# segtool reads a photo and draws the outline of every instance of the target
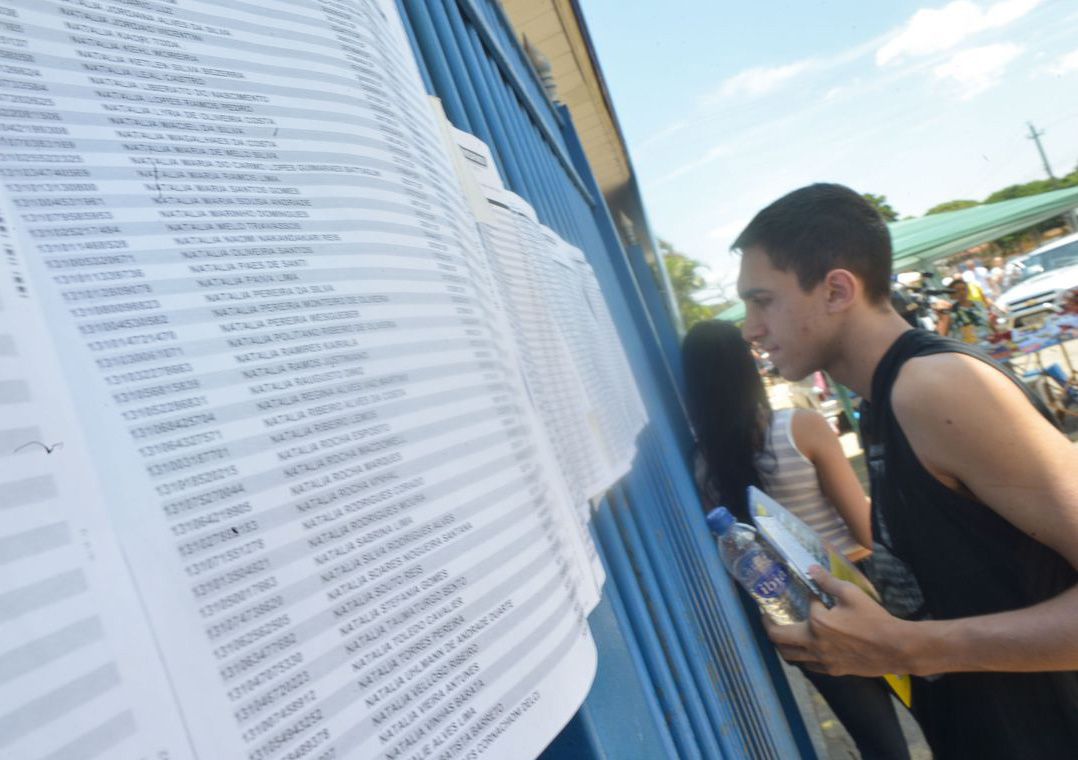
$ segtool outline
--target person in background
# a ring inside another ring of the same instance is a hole
[[[1006,285],[1006,274],[1002,257],[997,256],[992,259],[992,266],[988,273],[987,284],[987,294],[993,302],[998,301]]]
[[[983,292],[987,286],[988,271],[978,259],[967,259],[960,267],[960,277],[970,285],[976,285]]]
[[[941,335],[951,337],[968,344],[977,344],[986,343],[992,332],[989,311],[982,302],[975,301],[971,296],[970,291],[975,286],[960,278],[955,278],[950,285],[953,300],[948,307],[941,308],[936,331]]]
[[[699,443],[695,469],[707,509],[723,504],[742,522],[751,523],[745,490],[752,484],[768,493],[854,561],[863,560],[871,554],[872,539],[869,502],[828,421],[815,411],[787,409],[773,412],[750,349],[736,326],[719,320],[694,324],[682,344],[687,409]],[[827,701],[865,758],[909,758],[908,750],[886,683],[878,678],[832,677],[806,671],[807,677]]]
[[[965,344],[909,327],[888,303],[893,249],[887,227],[873,207],[851,188],[821,183],[793,191],[759,212],[733,244],[742,253],[738,290],[746,305],[744,337],[768,351],[782,376],[793,381],[820,369],[861,396],[872,497],[873,539],[903,566],[903,577],[919,590],[923,605],[917,618],[902,618],[884,595],[886,610],[852,584],[839,581],[817,566],[812,572],[815,582],[838,600],[830,609],[814,601],[808,622],[766,628],[786,659],[829,674],[912,674],[913,709],[937,760],[1037,758],[1041,760],[1074,760],[1078,746],[1078,451],[1054,425],[1049,412],[1014,375]]]
[[[980,258],[975,258],[973,261],[973,269],[976,281],[983,291],[987,291],[988,285],[989,270]]]

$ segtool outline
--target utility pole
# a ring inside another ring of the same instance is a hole
[[[1051,180],[1054,187],[1058,187],[1059,183],[1052,171],[1046,155],[1041,144],[1040,138],[1045,132],[1036,130],[1031,122],[1026,122],[1031,134],[1027,137],[1035,142],[1045,170]],[[1069,228],[1071,232],[1078,231],[1078,210],[1072,209],[1061,215],[1065,223]]]
[[[1030,134],[1027,139],[1032,139],[1035,143],[1043,164],[1045,170],[1054,185],[1059,184],[1053,173],[1046,155],[1040,141],[1040,137],[1044,135],[1044,131],[1037,131],[1031,122],[1027,122],[1030,132]]]

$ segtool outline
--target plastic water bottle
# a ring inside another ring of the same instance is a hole
[[[808,618],[811,593],[800,580],[793,576],[771,550],[759,541],[754,528],[738,522],[725,507],[719,507],[707,514],[708,526],[716,536],[720,558],[727,570],[757,603],[763,613],[779,625],[802,621]]]

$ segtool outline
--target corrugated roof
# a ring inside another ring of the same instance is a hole
[[[895,222],[889,225],[894,250],[893,271],[898,272],[918,269],[940,259],[1021,230],[1078,207],[1078,186],[1012,200],[977,206],[966,209]],[[728,321],[739,321],[745,317],[744,302],[738,302],[720,313],[716,318]]]

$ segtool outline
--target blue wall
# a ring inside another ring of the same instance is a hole
[[[718,563],[685,459],[692,443],[679,395],[680,375],[677,339],[640,249],[623,249],[566,108],[550,103],[496,0],[397,0],[428,90],[440,98],[451,123],[488,143],[507,186],[532,204],[540,220],[586,253],[602,287],[652,422],[641,434],[633,470],[603,501],[593,520],[593,533],[608,576],[601,603],[589,618],[599,650],[599,672],[586,704],[546,752],[544,758],[770,758],[813,757],[813,751],[770,646],[762,641]]]

